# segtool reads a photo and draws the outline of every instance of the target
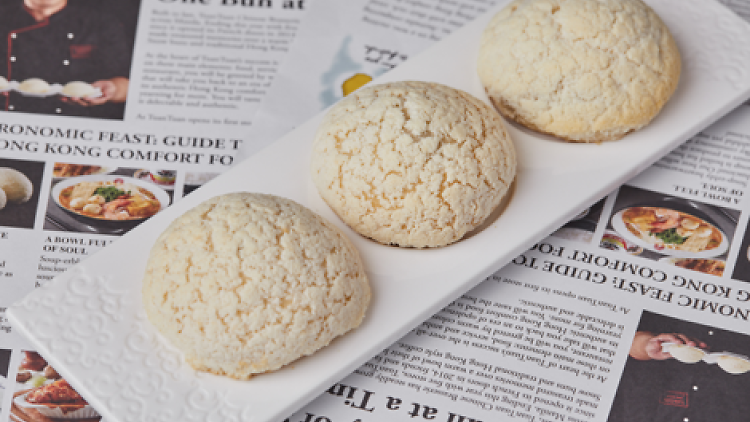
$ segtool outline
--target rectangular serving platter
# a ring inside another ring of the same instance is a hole
[[[260,422],[281,421],[426,319],[577,214],[750,97],[750,45],[736,40],[750,40],[750,26],[714,0],[649,0],[650,4],[673,31],[683,58],[682,78],[674,96],[652,124],[617,141],[598,144],[569,144],[509,124],[518,153],[520,169],[510,198],[498,217],[480,231],[451,246],[428,250],[402,249],[376,244],[353,233],[326,207],[310,181],[308,164],[312,137],[323,114],[316,117],[149,220],[104,249],[13,305],[7,312],[15,330],[26,336],[40,353],[110,422],[143,421],[206,421],[211,420]],[[166,343],[145,319],[140,297],[142,273],[151,247],[157,236],[173,219],[212,196],[235,191],[264,192],[290,198],[314,210],[342,228],[354,242],[363,257],[373,289],[373,301],[362,326],[333,342],[330,346],[279,371],[240,381],[195,372],[184,363],[179,352]],[[487,100],[474,70],[480,34],[491,16],[507,2],[503,3],[423,53],[375,81],[418,80],[437,82],[461,89]]]

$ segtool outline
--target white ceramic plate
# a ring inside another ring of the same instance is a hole
[[[514,127],[509,128],[518,149],[519,171],[513,196],[500,217],[482,231],[449,247],[430,250],[398,249],[377,244],[358,236],[342,224],[321,200],[309,178],[308,162],[311,140],[322,116],[316,117],[129,232],[119,240],[13,305],[7,312],[16,330],[26,336],[43,356],[110,422],[197,420],[276,422],[284,419],[466,291],[602,197],[750,97],[750,44],[736,41],[750,39],[750,26],[717,2],[708,0],[649,0],[651,4],[673,30],[684,59],[683,76],[674,97],[650,125],[620,141],[593,145],[564,143]],[[373,301],[363,325],[337,340],[328,347],[281,370],[243,382],[194,372],[148,323],[141,305],[140,281],[151,246],[168,222],[212,196],[239,190],[272,193],[298,201],[337,224],[348,234],[363,256],[373,288]],[[485,98],[474,67],[481,32],[496,9],[375,81],[418,80],[441,82]]]
[[[726,234],[714,223],[706,221],[721,233],[721,242],[716,248],[695,252],[671,249],[666,248],[660,249],[656,248],[655,245],[635,235],[629,231],[622,217],[624,212],[631,208],[626,208],[613,215],[611,221],[614,230],[626,240],[638,245],[653,252],[677,258],[712,258],[723,254],[728,250],[729,244]],[[693,216],[696,219],[701,217]]]

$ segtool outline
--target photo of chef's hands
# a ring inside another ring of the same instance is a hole
[[[750,385],[750,338],[745,335],[643,310],[610,414],[608,422],[657,421],[690,421],[709,420],[727,422],[746,421],[750,403],[746,398]]]
[[[34,351],[23,351],[23,358],[17,369],[15,380],[16,386],[11,407],[10,420],[14,422],[50,422],[62,420],[69,422],[76,422],[83,421],[92,422],[101,420],[101,416],[70,386],[44,358]]]
[[[0,6],[0,33],[6,41],[0,47],[0,56],[5,58],[6,64],[0,68],[0,109],[5,111],[113,119],[122,119],[130,81],[130,71],[136,23],[141,0],[97,0],[4,0]]]

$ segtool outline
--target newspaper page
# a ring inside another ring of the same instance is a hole
[[[143,0],[4,0],[0,6],[0,32],[7,41],[0,48],[5,65],[0,66],[0,252],[0,421],[43,422],[65,417],[71,420],[99,421],[100,417],[8,323],[4,313],[7,307],[47,281],[110,244],[144,220],[177,201],[234,164],[237,152],[253,140],[247,137],[247,129],[295,35],[310,2],[303,0]],[[53,395],[77,408],[61,415],[26,400],[33,389],[40,404]]]
[[[750,289],[747,187],[750,177],[747,154],[750,149],[750,107],[742,106],[680,147],[541,242],[327,390],[283,422],[361,422],[431,420],[450,422],[524,421],[745,420],[749,410],[745,397],[750,390]],[[254,136],[276,138],[366,82],[419,51],[440,35],[434,20],[444,12],[444,22],[456,22],[463,12],[489,7],[489,2],[414,2],[362,0],[343,6],[319,1],[310,10],[298,38],[258,114]],[[747,11],[744,2],[723,1],[741,15]],[[425,37],[408,38],[406,28],[421,28]]]
[[[311,16],[300,29],[300,42],[294,45],[287,61],[278,74],[256,117],[257,123],[250,130],[252,137],[264,143],[277,139],[354,90],[413,56],[494,6],[498,0],[399,1],[395,0],[353,0],[345,2],[316,1]],[[719,0],[746,19],[750,21],[750,4],[744,0]],[[252,154],[258,150],[250,146],[240,151],[243,157]]]
[[[0,220],[0,420],[45,421],[57,419],[17,400],[27,391],[53,384],[73,401],[83,400],[64,388],[64,380],[12,330],[3,316],[3,308],[50,278],[117,239],[127,228],[82,222],[53,196],[54,188],[73,177],[105,175],[145,182],[150,193],[164,190],[171,204],[237,160],[237,150],[252,152],[276,138],[247,136],[245,116],[231,105],[250,110],[268,96],[265,90],[281,59],[268,58],[271,68],[247,67],[236,62],[252,55],[265,60],[262,48],[239,47],[239,33],[226,30],[244,14],[284,20],[284,25],[266,24],[267,44],[288,45],[287,24],[296,27],[309,3],[300,1],[204,0],[152,1],[136,7],[132,61],[127,77],[126,99],[117,96],[122,78],[97,85],[98,93],[87,98],[71,96],[45,112],[20,107],[36,93],[16,90],[25,79],[9,75],[7,112],[1,114],[0,166],[23,174],[33,186],[28,200],[7,200]],[[325,422],[430,419],[453,421],[523,419],[534,420],[604,420],[618,382],[629,341],[650,328],[636,331],[639,311],[682,321],[698,321],[739,338],[746,293],[735,275],[714,276],[675,267],[659,259],[612,250],[604,235],[604,220],[600,220],[589,242],[552,236],[386,350],[288,420]],[[670,177],[696,193],[676,193],[657,184],[631,183],[636,192],[655,192],[720,206],[740,216],[723,266],[740,268],[739,228],[745,226],[741,194],[724,195],[739,202],[700,196],[720,188],[735,189],[731,181],[714,179],[717,188],[703,187],[699,170],[709,156],[691,151],[655,166],[653,178]],[[694,139],[697,149],[712,152],[701,140],[724,152],[723,139],[736,150],[735,163],[726,158],[722,168],[740,177],[744,146],[730,142],[745,139],[749,129],[735,128]],[[446,33],[470,20],[455,1],[403,1],[401,7],[458,16],[438,28]],[[718,365],[720,356],[737,357],[743,353],[740,347],[710,345],[718,352],[689,367],[726,368],[739,373],[743,363]],[[393,62],[337,80],[350,89],[398,64]],[[615,263],[664,272],[665,279],[625,276]],[[93,107],[96,98],[107,98],[110,111],[77,110],[91,115],[66,117],[70,105]],[[663,398],[679,409],[695,398],[675,387]],[[588,220],[615,208],[609,198],[588,211]],[[371,1],[383,19],[400,15],[383,11],[397,2]],[[246,29],[250,45],[256,45],[259,28],[250,23]],[[483,2],[466,0],[464,11],[486,9]],[[87,409],[78,419],[99,420],[95,409]],[[407,51],[411,55],[435,40],[415,35],[425,44]],[[336,39],[332,25],[321,25],[320,32]],[[425,13],[413,26],[441,18]],[[49,79],[51,89],[60,89],[69,81]],[[68,48],[71,54],[86,56],[88,47]],[[404,49],[416,41],[393,35]],[[365,2],[338,4],[356,12]],[[683,183],[683,173],[694,174],[693,183]],[[586,280],[582,273],[587,267],[597,276]],[[229,75],[253,69],[247,78]],[[643,298],[643,310],[629,303],[639,303],[634,297]],[[238,94],[257,95],[258,101],[248,100]],[[549,356],[535,354],[534,350],[552,350]],[[618,297],[629,304],[619,310]],[[198,76],[189,59],[197,60]],[[49,90],[36,98],[50,99]],[[296,69],[314,74],[309,66]],[[568,272],[557,264],[573,266]],[[196,88],[211,85],[209,92]],[[711,336],[722,331],[711,327]]]
[[[722,3],[731,9],[740,16],[746,20],[750,21],[750,3],[743,0],[718,0]]]
[[[444,421],[586,421],[746,420],[750,405],[745,398],[750,390],[750,235],[748,229],[750,166],[750,107],[742,106],[597,203],[403,337],[285,421]]]
[[[134,121],[139,121],[221,127],[222,132],[232,127],[246,129],[271,83],[279,65],[294,38],[297,27],[309,1],[301,0],[209,0],[191,1],[161,0],[148,2],[139,23],[142,27],[138,34],[138,47],[134,55],[134,76],[138,81],[131,89],[131,93],[137,100],[129,103],[125,113]]]
[[[294,44],[287,60],[277,75],[276,79],[256,116],[256,124],[249,129],[253,138],[264,142],[278,138],[351,92],[417,54],[486,11],[496,4],[496,0],[408,1],[384,0],[358,0],[346,2],[317,1],[308,13],[309,18],[300,29],[299,42]],[[240,151],[243,156],[252,155],[256,150],[251,146]]]

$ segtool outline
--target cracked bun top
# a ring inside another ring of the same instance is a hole
[[[648,124],[660,111],[677,87],[681,70],[680,54],[670,31],[654,11],[640,0],[516,0],[504,8],[490,21],[482,36],[477,67],[480,79],[494,105],[505,117],[534,130],[550,134],[572,142],[597,142],[617,139]]]
[[[342,220],[360,234],[385,244],[419,248],[443,246],[455,242],[485,221],[501,202],[516,174],[516,157],[514,147],[502,119],[492,107],[465,92],[435,83],[407,81],[365,87],[345,98],[331,108],[322,121],[314,141],[311,163],[312,178],[321,196]]]
[[[308,209],[290,200],[266,194],[233,193],[212,198],[180,216],[160,235],[152,249],[143,281],[142,295],[148,319],[172,344],[183,351],[187,362],[195,369],[240,379],[250,378],[253,374],[275,370],[301,357],[314,352],[361,323],[370,300],[370,288],[359,254],[339,229]]]

